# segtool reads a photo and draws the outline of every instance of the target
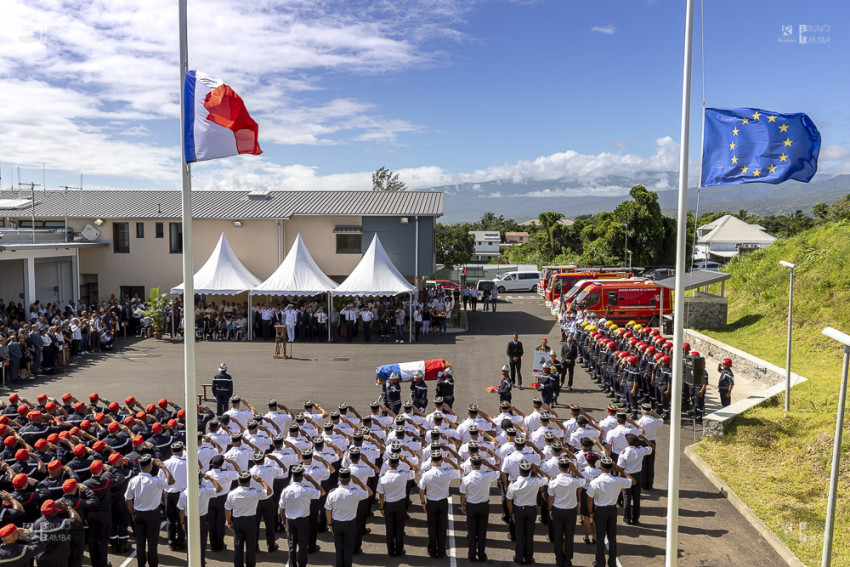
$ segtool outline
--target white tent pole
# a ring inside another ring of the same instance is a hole
[[[197,427],[197,415],[195,353],[195,334],[186,330],[184,334],[184,371],[185,391],[187,466],[187,489],[188,565],[201,565],[199,498],[199,467],[197,458],[198,446],[196,433]],[[192,220],[191,170],[185,159],[185,138],[182,133],[185,122],[185,78],[188,71],[187,10],[187,0],[179,0],[180,70],[180,103],[181,113],[180,130],[181,148],[182,194],[183,252],[184,298],[194,299],[194,286]]]
[[[247,317],[248,321],[247,330],[247,341],[253,341],[252,328],[252,300],[253,296],[249,291],[249,297]]]
[[[332,306],[332,295],[330,291],[327,292],[328,298],[328,309],[327,320],[328,340],[329,344],[331,341],[331,328]]]

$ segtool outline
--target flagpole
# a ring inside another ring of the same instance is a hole
[[[683,365],[684,284],[685,272],[687,236],[687,208],[688,178],[690,98],[692,62],[693,11],[694,0],[686,0],[686,17],[684,49],[682,106],[681,118],[678,216],[674,311],[674,327],[671,399],[671,407],[666,539],[665,567],[676,567],[678,558],[678,527],[681,415],[681,396]]]
[[[187,507],[186,514],[187,522],[188,566],[195,567],[201,564],[199,500],[199,469],[198,462],[196,380],[195,357],[195,337],[192,326],[184,321],[184,375],[185,387],[187,478]],[[194,315],[194,302],[192,213],[191,190],[191,170],[186,161],[184,127],[186,118],[185,107],[185,80],[188,69],[187,15],[187,0],[179,0],[180,76],[180,106],[181,112],[180,131],[181,147],[183,254],[184,308],[183,312],[184,318]]]

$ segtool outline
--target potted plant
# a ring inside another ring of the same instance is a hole
[[[150,318],[153,332],[154,338],[161,339],[166,325],[166,309],[168,302],[166,294],[160,294],[159,288],[151,288],[149,298],[148,307],[144,312],[145,316]]]

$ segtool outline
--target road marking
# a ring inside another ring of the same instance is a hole
[[[608,551],[610,555],[609,549],[608,539],[606,535],[605,543],[606,551]],[[616,561],[616,563],[617,567],[623,567],[617,556]]]
[[[128,567],[132,561],[136,558],[137,553],[135,548],[128,557],[123,561],[119,567]],[[160,531],[167,526],[167,520],[161,521]]]
[[[457,562],[455,544],[454,524],[452,503],[454,499],[450,496],[448,499],[448,543],[449,545],[448,554],[450,561],[450,567],[457,567]]]

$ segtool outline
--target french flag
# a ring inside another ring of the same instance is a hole
[[[407,362],[383,365],[376,368],[376,375],[378,380],[382,382],[388,380],[391,373],[395,372],[399,374],[401,381],[411,381],[415,372],[420,371],[424,373],[425,380],[436,380],[440,372],[446,369],[448,365],[445,359],[433,359],[430,360]]]
[[[251,154],[258,155],[262,153],[258,143],[258,125],[250,116],[241,98],[227,85],[217,78],[199,71],[189,70],[185,77],[184,110],[184,143],[186,163],[191,163],[242,154]]]

